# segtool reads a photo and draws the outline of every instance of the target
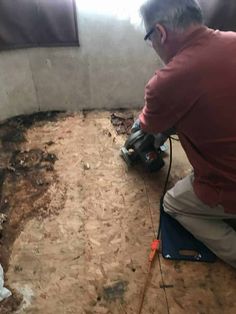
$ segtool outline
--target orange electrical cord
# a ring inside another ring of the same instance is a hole
[[[148,270],[143,290],[142,290],[140,302],[137,314],[141,314],[142,312],[144,301],[146,294],[148,286],[152,268],[155,260],[155,258],[159,250],[160,246],[160,226],[161,220],[160,218],[159,226],[157,234],[157,238],[153,241],[151,247],[151,251],[148,260]],[[162,198],[161,199],[161,203],[163,202],[164,196],[167,190],[168,183],[172,165],[172,142],[171,137],[169,137],[170,149],[170,158],[169,167],[165,184]],[[149,203],[149,210],[154,237],[156,237],[154,226],[154,222],[152,212]],[[147,190],[145,185],[146,192],[147,194]],[[161,208],[160,211],[161,213]]]

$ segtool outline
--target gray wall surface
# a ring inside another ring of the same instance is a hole
[[[161,64],[157,57],[151,48],[146,46],[143,40],[144,31],[138,29],[127,20],[120,20],[110,16],[92,15],[78,12],[79,31],[81,46],[70,48],[37,48],[0,52],[0,120],[16,115],[48,110],[63,110],[76,111],[82,109],[104,109],[127,108],[136,108],[143,105],[144,87],[147,81]]]

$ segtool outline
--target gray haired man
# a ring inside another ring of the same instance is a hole
[[[220,258],[236,268],[236,232],[232,226],[236,220],[236,105],[236,33],[215,31],[204,26],[202,14],[199,4],[196,0],[148,0],[141,8],[141,12],[147,32],[145,39],[150,41],[153,47],[165,64],[163,68],[157,71],[148,83],[145,92],[145,105],[139,118],[141,129],[148,133],[162,133],[174,128],[178,135],[182,145],[194,170],[193,174],[178,182],[175,187],[168,191],[164,199],[164,210],[177,220],[198,239],[204,243]]]

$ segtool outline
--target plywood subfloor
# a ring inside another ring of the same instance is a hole
[[[146,276],[146,262],[153,235],[149,213],[149,206],[152,210],[156,226],[158,222],[158,204],[166,174],[167,167],[157,174],[152,175],[136,169],[128,170],[118,154],[125,137],[117,136],[110,122],[110,112],[94,112],[86,115],[78,114],[41,125],[37,123],[27,131],[27,143],[23,144],[25,149],[39,148],[44,149],[47,142],[52,144],[46,148],[51,153],[55,153],[58,159],[54,166],[58,179],[50,187],[50,205],[59,209],[56,215],[53,210],[51,215],[44,219],[35,217],[28,222],[14,243],[7,278],[8,284],[24,294],[24,303],[19,313],[70,314],[106,314],[137,313],[140,295]],[[156,261],[143,310],[143,314],[180,314],[185,313],[198,314],[232,314],[236,313],[236,275],[234,270],[219,261],[212,265],[166,261],[161,257]],[[174,161],[171,179],[171,185],[189,172],[190,167],[181,148],[175,142],[174,149]],[[160,287],[164,284],[174,286],[166,289]]]

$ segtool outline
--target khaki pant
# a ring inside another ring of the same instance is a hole
[[[235,229],[236,223],[236,214],[226,214],[222,206],[218,206],[213,208],[206,205],[200,201],[194,192],[192,184],[194,176],[190,175],[178,182],[171,190],[167,192],[164,201],[164,210],[170,215],[178,221],[190,232],[198,239],[201,241],[213,252],[221,259],[236,268],[236,233]]]

